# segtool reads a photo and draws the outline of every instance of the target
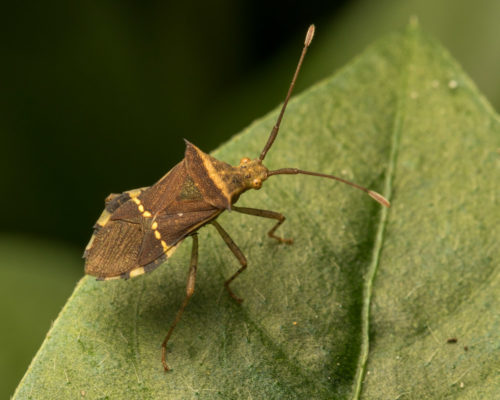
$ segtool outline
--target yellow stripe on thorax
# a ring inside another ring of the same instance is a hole
[[[223,196],[227,198],[229,204],[231,202],[231,198],[229,190],[227,186],[220,176],[220,172],[216,170],[216,169],[212,163],[210,157],[197,148],[193,146],[195,149],[198,155],[201,159],[209,177],[218,189],[222,192]]]

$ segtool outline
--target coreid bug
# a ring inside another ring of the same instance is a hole
[[[302,52],[282,108],[265,146],[258,159],[242,158],[240,164],[234,167],[212,157],[187,141],[184,159],[152,186],[107,196],[104,210],[94,227],[94,233],[83,254],[86,259],[85,272],[102,280],[121,278],[128,279],[152,271],[170,257],[180,243],[188,236],[193,237],[192,252],[185,297],[162,344],[162,363],[165,370],[169,370],[166,360],[166,346],[190,299],[194,292],[198,257],[198,228],[212,223],[242,266],[224,283],[229,295],[238,302],[243,301],[230,289],[230,283],[246,269],[247,261],[242,252],[215,219],[226,210],[277,220],[267,235],[283,243],[291,243],[292,239],[285,239],[275,235],[275,231],[286,220],[282,214],[272,211],[234,206],[241,194],[250,189],[260,189],[263,182],[271,176],[285,174],[303,174],[337,180],[364,191],[381,204],[388,207],[389,203],[382,195],[335,176],[292,168],[284,168],[270,171],[262,163],[277,136],[284,113],[307,50],[313,38],[315,28],[312,24],[307,32]]]

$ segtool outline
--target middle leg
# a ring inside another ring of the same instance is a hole
[[[225,281],[224,285],[228,292],[231,297],[239,303],[243,302],[243,299],[235,295],[229,286],[230,283],[241,273],[247,268],[247,261],[245,256],[226,231],[222,228],[220,224],[214,220],[210,222],[217,230],[229,248],[238,260],[240,262],[241,266],[229,279]]]

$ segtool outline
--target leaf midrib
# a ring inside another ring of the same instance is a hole
[[[363,292],[363,299],[361,315],[362,332],[361,333],[361,345],[360,354],[356,370],[353,399],[356,400],[360,398],[370,350],[370,337],[369,333],[370,325],[370,312],[373,293],[373,284],[377,274],[384,242],[389,214],[389,208],[382,207],[370,263],[367,272]],[[392,203],[392,191],[396,164],[399,152],[399,146],[405,112],[405,106],[408,95],[408,89],[410,68],[409,67],[412,63],[416,41],[416,30],[417,26],[410,24],[407,30],[406,35],[410,44],[407,59],[404,65],[400,80],[401,88],[398,92],[397,97],[396,110],[391,137],[391,146],[383,194]]]

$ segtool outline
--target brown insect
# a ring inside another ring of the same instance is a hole
[[[212,224],[238,260],[241,266],[224,284],[230,296],[238,302],[242,301],[230,288],[231,282],[247,268],[247,261],[242,252],[215,219],[226,210],[277,220],[267,235],[283,243],[292,243],[292,239],[285,239],[275,235],[275,231],[286,219],[280,212],[234,206],[241,194],[250,189],[260,189],[263,182],[271,176],[285,174],[304,174],[337,180],[364,191],[381,204],[388,207],[389,203],[382,195],[335,176],[292,168],[286,168],[270,171],[262,164],[279,131],[279,127],[305,55],[314,35],[314,25],[310,25],[306,36],[303,50],[281,111],[264,148],[257,159],[242,158],[239,165],[235,167],[212,157],[187,141],[184,159],[152,186],[107,196],[104,210],[94,227],[94,233],[83,254],[86,259],[85,272],[102,280],[121,278],[127,279],[152,271],[170,257],[180,243],[188,236],[193,238],[192,252],[185,298],[162,344],[162,363],[165,370],[169,370],[166,360],[166,346],[185,308],[194,292],[198,257],[198,229],[207,224]]]

